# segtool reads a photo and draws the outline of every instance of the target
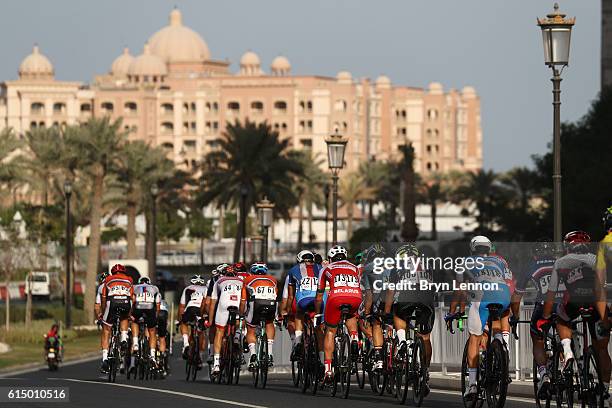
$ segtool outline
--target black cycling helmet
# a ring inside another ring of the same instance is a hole
[[[605,232],[612,231],[612,205],[605,210],[603,218],[604,228],[607,231]]]
[[[148,277],[144,276],[142,277],[140,277],[138,281],[139,284],[150,284],[150,279]]]
[[[314,262],[317,264],[321,265],[323,261],[323,260],[322,256],[318,253],[314,253]]]
[[[386,256],[386,251],[384,247],[379,243],[375,243],[368,248],[363,252],[363,261],[364,263],[368,263],[372,262],[375,258],[382,257]]]

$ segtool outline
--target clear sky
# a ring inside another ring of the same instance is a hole
[[[266,70],[275,55],[282,54],[289,58],[294,74],[334,75],[340,70],[350,70],[354,77],[387,75],[397,84],[426,87],[429,82],[438,81],[447,89],[473,85],[481,97],[485,167],[500,170],[531,163],[530,155],[545,151],[552,132],[552,99],[549,69],[544,66],[540,31],[535,19],[552,11],[553,0],[309,0],[305,1],[269,0],[108,0],[98,1],[38,0],[0,1],[0,81],[16,78],[20,61],[30,53],[33,43],[37,42],[54,65],[57,79],[90,81],[94,74],[107,72],[113,60],[125,45],[138,54],[149,36],[167,24],[168,14],[175,5],[182,11],[184,23],[200,33],[208,44],[214,59],[230,59],[235,72],[241,54],[250,49],[258,53]],[[570,65],[564,72],[562,86],[562,121],[575,120],[583,115],[599,90],[600,78],[600,0],[559,0],[561,10],[578,19],[573,32]]]

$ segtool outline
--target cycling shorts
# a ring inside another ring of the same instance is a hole
[[[190,306],[185,309],[183,314],[181,318],[181,322],[185,324],[189,324],[191,322],[195,322],[197,317],[200,316],[200,307],[196,306]]]
[[[157,333],[159,337],[164,337],[168,334],[167,333],[168,312],[164,310],[160,310],[157,316]]]
[[[587,303],[571,302],[571,299],[568,303],[560,304],[557,309],[558,323],[569,326],[571,322],[580,317],[580,308],[586,308],[593,307],[592,313],[587,323],[591,338],[595,339],[601,337],[596,335],[595,326],[596,323],[602,321],[593,303]],[[606,329],[606,335],[603,337],[610,337],[610,331]],[[609,314],[608,306],[606,306],[606,315]]]
[[[276,315],[276,301],[257,299],[249,302],[249,307],[247,315],[245,320],[249,326],[255,326],[259,325],[261,321],[265,321],[267,323],[272,323]]]
[[[156,328],[157,324],[157,318],[155,309],[135,309],[133,312],[134,322],[138,324],[139,318],[143,318],[145,324],[148,329]]]
[[[106,306],[104,312],[103,319],[103,323],[109,326],[112,326],[118,315],[120,320],[124,320],[128,318],[131,310],[131,301],[128,299],[124,299],[116,300],[112,298],[106,301]]]
[[[217,308],[215,314],[215,319],[214,323],[217,328],[222,329],[227,325],[229,317],[229,313],[228,308],[230,307],[234,307],[238,308],[240,303],[240,299],[234,300],[227,299],[223,297],[217,302]]]
[[[315,298],[316,297],[306,297],[308,298],[303,298],[298,302],[297,303],[297,309],[301,312],[311,311],[314,310]]]
[[[358,311],[361,301],[361,297],[337,295],[338,296],[332,296],[328,298],[325,306],[324,319],[326,325],[333,327],[337,326],[341,317],[340,307],[343,305],[349,305],[350,307],[349,317],[353,317]]]
[[[531,334],[541,338],[544,336],[544,333],[537,328],[537,321],[543,318],[543,303],[537,303],[534,307],[531,318],[530,323],[530,332]],[[553,304],[553,313],[557,313],[558,308],[558,304]]]
[[[413,303],[414,302],[405,303],[403,302],[393,305],[393,311],[395,315],[402,320],[407,321],[414,316],[414,320],[418,329],[420,334],[428,334],[432,332],[435,320],[434,308],[433,304]]]
[[[510,302],[510,289],[505,285],[499,285],[499,290],[493,292],[482,297],[482,300],[472,302],[468,313],[468,330],[470,334],[477,335],[482,335],[489,316],[489,310],[487,306],[490,304],[500,304],[504,311],[508,309]]]

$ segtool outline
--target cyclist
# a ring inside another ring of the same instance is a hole
[[[287,276],[288,282],[288,304],[292,305],[295,299],[296,306],[295,321],[295,338],[293,342],[293,348],[292,359],[297,355],[301,354],[301,350],[303,329],[303,317],[305,313],[314,311],[314,304],[316,296],[318,284],[318,279],[320,271],[320,267],[314,263],[314,254],[308,250],[301,250],[296,257],[297,264],[290,269]]]
[[[363,294],[363,304],[365,320],[371,324],[371,330],[372,344],[374,349],[373,362],[373,370],[381,370],[383,367],[383,358],[382,354],[383,338],[382,322],[385,309],[385,298],[383,286],[388,284],[391,271],[390,269],[385,269],[380,273],[374,269],[374,259],[384,257],[386,253],[385,249],[379,244],[374,244],[365,251],[365,265],[359,270],[362,274],[361,283]],[[386,323],[390,324],[393,322],[389,321]]]
[[[296,340],[295,335],[295,324],[296,304],[295,297],[291,303],[289,303],[289,285],[290,277],[288,272],[283,281],[284,282],[283,287],[281,299],[281,303],[279,307],[280,314],[282,319],[287,322],[287,329],[293,346],[291,358],[294,358],[294,353]]]
[[[536,326],[538,321],[542,316],[544,300],[548,290],[555,260],[552,243],[547,240],[542,240],[535,244],[532,258],[523,274],[516,279],[516,285],[514,294],[512,296],[511,307],[514,320],[518,320],[520,303],[523,296],[526,291],[528,282],[532,281],[536,289],[537,293],[531,318],[530,331],[533,348],[533,357],[538,367],[537,372],[539,379],[537,392],[539,396],[545,396],[550,385],[550,377],[547,371],[547,363],[548,357],[545,351],[545,346],[543,333]],[[563,283],[560,283],[559,289],[556,293],[555,298],[555,307],[562,298],[565,287]]]
[[[425,350],[425,374],[424,395],[429,394],[429,370],[432,354],[432,347],[430,337],[435,322],[434,296],[435,292],[429,289],[429,284],[427,289],[419,289],[423,282],[433,283],[433,271],[429,270],[423,265],[417,263],[421,255],[415,244],[406,244],[397,249],[395,255],[396,259],[408,259],[408,268],[393,268],[389,278],[390,283],[394,284],[396,289],[387,291],[386,295],[384,312],[387,320],[392,316],[393,323],[399,344],[398,353],[402,359],[408,354],[406,339],[407,320],[415,316],[418,329],[416,335],[422,338]],[[415,289],[410,291],[397,284],[411,284]]]
[[[275,278],[268,274],[268,268],[266,264],[257,262],[252,265],[250,269],[251,275],[244,280],[242,289],[240,309],[241,314],[246,314],[247,331],[246,338],[250,355],[249,364],[249,370],[253,370],[257,361],[256,350],[256,339],[255,328],[262,321],[266,321],[266,332],[268,340],[269,366],[273,367],[273,354],[272,350],[274,342],[275,334],[274,319],[275,319],[277,303],[277,283]]]
[[[138,319],[142,318],[147,328],[150,351],[150,359],[155,365],[156,361],[157,334],[156,330],[157,326],[157,317],[160,307],[161,296],[159,290],[156,286],[150,284],[150,279],[147,277],[141,277],[133,289],[132,306],[132,314],[133,318],[132,329],[132,345],[134,352],[138,351],[139,345],[138,343],[139,329]],[[136,370],[135,363],[135,355],[132,353],[131,365],[131,369]]]
[[[183,349],[182,353],[183,359],[187,359],[189,350],[189,328],[188,324],[198,319],[201,315],[201,307],[205,297],[207,288],[205,280],[199,275],[193,275],[190,280],[191,284],[184,289],[180,298],[178,314],[180,317],[180,330],[183,340]],[[205,336],[200,336],[200,350],[204,350],[204,340]],[[204,351],[200,351],[200,360],[203,361],[203,355]]]
[[[244,280],[249,275],[247,267],[243,262],[237,262],[232,265],[237,277],[238,277],[242,280]]]
[[[477,373],[479,349],[483,341],[484,330],[489,316],[488,304],[500,304],[504,310],[507,310],[510,303],[510,290],[506,281],[512,277],[506,263],[499,256],[491,254],[492,244],[488,237],[482,236],[474,236],[470,242],[470,252],[474,267],[468,271],[468,278],[477,283],[497,284],[497,290],[474,291],[470,296],[472,300],[467,319],[469,336],[468,341],[468,350],[467,355],[469,380],[464,393],[465,398],[469,400],[476,397],[477,389]],[[459,316],[455,312],[457,305],[456,298],[451,303],[450,311],[445,320],[451,319]],[[500,321],[495,321],[492,328],[487,329],[497,332],[496,336],[503,340],[500,333],[501,325]],[[461,272],[457,272],[458,281],[466,280]],[[463,290],[455,295],[464,296]]]
[[[344,305],[350,305],[350,318],[345,322],[350,334],[351,344],[351,352],[355,355],[358,347],[357,324],[355,315],[362,301],[362,292],[360,286],[359,269],[347,260],[347,251],[343,246],[335,245],[328,252],[329,263],[322,270],[320,274],[315,306],[317,313],[321,314],[323,295],[327,284],[329,284],[328,298],[325,303],[324,318],[326,326],[324,340],[324,355],[325,377],[326,381],[330,380],[333,374],[332,367],[332,357],[334,349],[334,340],[338,324],[341,318],[340,307]]]
[[[162,368],[164,376],[167,375],[168,369],[167,363],[168,364],[167,346],[166,338],[168,334],[167,325],[168,327],[168,315],[169,311],[167,302],[161,298],[159,310],[157,316],[157,333],[159,344],[159,351],[161,356],[161,360],[163,364]]]
[[[223,339],[225,326],[228,324],[229,314],[228,307],[239,307],[243,283],[243,280],[237,276],[236,268],[228,268],[225,272],[216,282],[212,291],[208,312],[209,319],[214,319],[216,329],[214,340],[214,362],[211,375],[217,375],[220,370],[220,355]],[[229,342],[235,339],[228,339]]]
[[[599,288],[603,287],[605,282],[601,282],[596,272],[596,256],[589,251],[590,237],[585,231],[573,231],[565,234],[564,241],[565,255],[556,260],[543,308],[542,318],[537,322],[537,327],[541,330],[550,324],[556,293],[561,282],[565,281],[565,290],[563,301],[557,307],[557,320],[556,325],[563,349],[564,361],[564,369],[571,366],[574,357],[571,345],[572,331],[571,322],[580,316],[580,310],[584,308],[593,308],[595,313],[588,321],[589,332],[597,355],[601,373],[601,379],[604,387],[603,392],[604,404],[608,406],[610,374],[610,357],[607,349],[610,335],[610,326],[608,318],[608,308],[605,302],[605,298],[600,298]]]
[[[133,290],[132,279],[126,275],[126,269],[124,265],[120,264],[115,264],[111,270],[111,274],[106,277],[103,283],[103,287],[101,293],[101,307],[103,328],[102,339],[102,364],[101,371],[107,373],[109,368],[108,361],[108,350],[112,326],[117,316],[120,316],[120,340],[123,348],[127,349],[128,333],[128,318],[130,313]]]
[[[611,206],[605,210],[603,218],[604,230],[606,234],[599,245],[597,255],[597,272],[600,282],[606,282],[608,276],[612,276],[612,206]],[[603,305],[599,302],[598,307],[599,314],[603,313]],[[605,299],[605,295],[600,293],[599,296]]]
[[[213,363],[213,353],[212,346],[214,343],[215,334],[216,330],[214,325],[210,327],[210,321],[208,317],[208,312],[212,294],[216,281],[221,277],[224,272],[230,265],[225,263],[219,265],[211,271],[211,277],[206,284],[206,296],[201,308],[201,314],[205,319],[205,326],[209,327],[208,336],[204,336],[204,342],[207,342],[207,362],[209,365]]]

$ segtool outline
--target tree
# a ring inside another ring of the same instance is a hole
[[[346,207],[347,215],[347,242],[352,238],[352,228],[354,216],[354,207],[356,202],[363,200],[372,200],[375,196],[373,188],[366,186],[362,177],[357,173],[349,173],[349,174],[341,178],[339,188],[339,197],[342,207]]]
[[[373,211],[373,207],[378,200],[378,193],[380,190],[382,184],[388,176],[389,167],[387,163],[370,160],[371,161],[362,162],[359,167],[359,173],[366,186],[372,190],[375,194],[371,199],[368,199],[368,226],[371,227],[374,221]]]
[[[204,241],[212,236],[214,232],[213,227],[212,219],[205,217],[199,209],[193,209],[188,215],[188,229],[190,238],[199,240],[201,264],[204,265]]]
[[[212,203],[218,208],[228,205],[238,209],[241,199],[241,189],[245,190],[246,212],[241,215],[235,237],[234,260],[239,260],[242,232],[242,227],[246,222],[246,213],[253,209],[257,201],[265,196],[276,205],[275,210],[281,217],[288,218],[290,209],[297,204],[298,199],[293,188],[294,178],[303,176],[304,170],[289,148],[289,139],[280,139],[278,134],[265,122],[259,124],[246,120],[244,124],[237,120],[234,124],[228,123],[223,136],[218,140],[219,148],[207,154],[203,162],[199,201],[202,206]]]
[[[11,206],[16,206],[16,191],[20,183],[23,181],[21,167],[18,160],[14,159],[19,155],[18,151],[22,144],[20,140],[15,135],[11,128],[5,128],[0,133],[0,193],[9,192],[8,200],[5,201],[5,197],[0,196],[0,203],[9,201]]]
[[[312,230],[313,208],[315,206],[320,207],[325,205],[324,200],[324,187],[328,180],[328,176],[320,169],[324,161],[318,157],[312,157],[312,152],[308,151],[302,152],[296,152],[296,158],[301,164],[304,171],[303,176],[297,176],[295,180],[294,188],[299,201],[298,206],[298,239],[297,244],[298,248],[302,248],[303,240],[303,208],[307,208],[308,225],[309,229],[308,234],[308,240],[312,244],[313,234]]]
[[[384,172],[384,176],[377,189],[377,201],[382,203],[384,207],[384,211],[381,215],[384,225],[386,225],[388,229],[393,229],[397,227],[397,210],[400,205],[400,188],[402,175],[400,162],[390,161],[383,164]]]
[[[439,202],[447,200],[447,187],[445,183],[445,175],[435,172],[427,174],[423,177],[418,177],[417,196],[417,200],[422,203],[428,204],[430,206],[431,226],[431,240],[437,240],[437,206]]]
[[[86,278],[86,289],[84,303],[86,316],[92,316],[95,298],[96,278],[99,267],[99,257],[101,241],[101,221],[103,214],[103,201],[105,189],[110,175],[117,169],[120,155],[127,139],[127,132],[123,130],[122,119],[112,121],[107,116],[101,119],[92,118],[79,127],[67,133],[67,142],[74,147],[74,151],[78,152],[80,164],[79,169],[83,176],[91,182],[91,210],[89,216],[90,235],[89,239]]]
[[[403,209],[404,219],[401,230],[401,235],[403,240],[410,242],[416,241],[418,234],[418,228],[416,224],[416,215],[415,206],[416,202],[414,160],[415,155],[413,146],[410,144],[400,146],[403,157],[400,163],[400,168],[402,177],[403,195]]]
[[[463,183],[458,188],[456,192],[456,198],[460,200],[464,203],[464,213],[474,215],[478,224],[477,230],[482,233],[486,233],[492,231],[495,222],[497,218],[497,211],[502,200],[502,195],[503,191],[499,181],[498,175],[491,170],[485,170],[481,169],[477,171],[468,173]]]

